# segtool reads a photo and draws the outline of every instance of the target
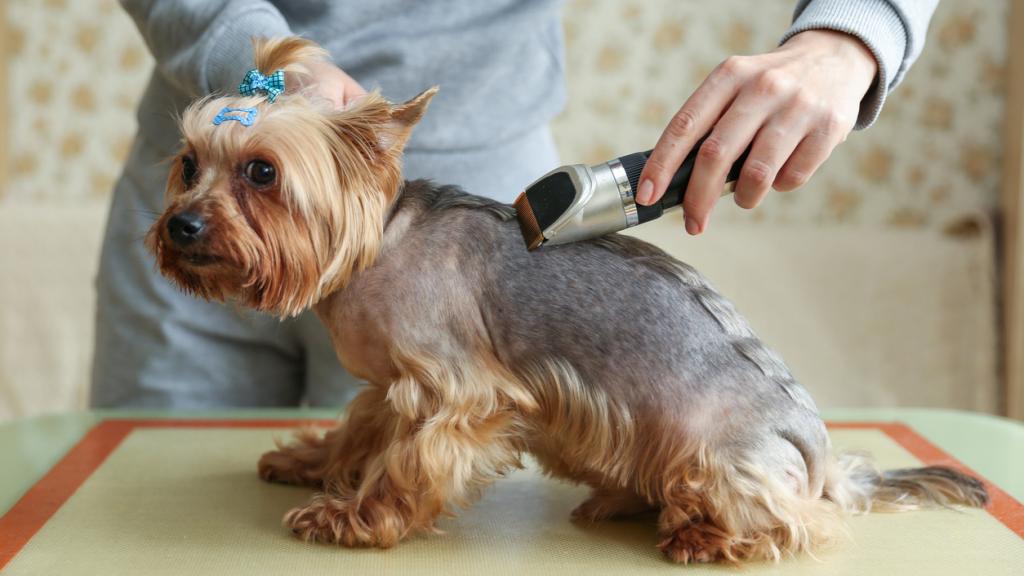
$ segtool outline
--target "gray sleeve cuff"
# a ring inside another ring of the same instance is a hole
[[[201,61],[199,83],[202,90],[206,93],[235,93],[245,73],[254,66],[252,40],[253,36],[266,37],[286,36],[291,34],[289,26],[283,16],[271,5],[265,4],[232,17],[216,30]]]
[[[862,101],[855,129],[862,129],[871,125],[877,118],[887,95],[902,79],[906,71],[905,63],[907,54],[908,40],[906,27],[898,11],[886,0],[813,0],[801,3],[803,10],[799,6],[792,26],[779,43],[783,43],[796,34],[809,30],[824,29],[842,32],[855,36],[865,44],[875,57],[878,67],[876,80]]]

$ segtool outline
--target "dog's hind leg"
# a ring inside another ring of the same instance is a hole
[[[634,491],[624,489],[595,488],[589,497],[572,511],[571,515],[572,521],[587,523],[610,519],[635,515],[657,509]]]
[[[327,451],[323,435],[312,428],[306,428],[298,431],[290,443],[277,442],[278,449],[264,453],[260,459],[257,467],[260,478],[268,482],[315,487],[322,485],[324,465],[327,459]]]
[[[724,561],[733,563],[755,559],[779,560],[782,555],[811,550],[834,539],[841,528],[840,510],[835,504],[822,498],[816,482],[809,479],[803,456],[791,443],[777,436],[769,436],[746,445],[715,451],[705,449],[697,464],[688,470],[676,473],[663,492],[664,504],[659,523],[659,530],[663,538],[659,546],[670,559],[679,563]]]

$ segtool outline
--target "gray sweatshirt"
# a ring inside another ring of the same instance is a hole
[[[298,34],[318,42],[329,51],[335,63],[367,88],[379,87],[388,100],[401,101],[436,83],[443,87],[409,145],[410,150],[449,152],[495,146],[545,125],[560,111],[565,101],[563,41],[557,0],[122,0],[158,63],[139,108],[140,136],[162,149],[173,149],[178,138],[172,115],[195,97],[213,92],[233,93],[245,72],[253,66],[250,37]],[[938,0],[799,0],[793,25],[783,39],[806,29],[835,29],[856,35],[871,49],[879,63],[878,82],[863,102],[858,128],[873,123],[888,92],[896,86],[922,49],[927,25]]]

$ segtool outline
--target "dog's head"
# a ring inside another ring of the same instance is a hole
[[[187,291],[207,299],[234,299],[245,305],[282,316],[295,315],[346,283],[352,273],[371,264],[379,252],[387,208],[401,185],[401,150],[436,91],[435,87],[400,105],[394,106],[373,92],[341,111],[304,90],[236,96],[201,99],[187,108],[182,117],[183,148],[172,162],[165,197],[166,209],[147,234],[147,245],[155,255],[161,272]],[[281,69],[289,86],[302,84],[307,73],[301,62],[326,56],[318,46],[299,38],[256,40],[255,50],[259,87]]]

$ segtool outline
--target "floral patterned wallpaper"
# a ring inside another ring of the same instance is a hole
[[[720,206],[718,218],[790,223],[848,224],[943,228],[962,215],[994,210],[998,196],[1008,0],[947,0],[939,5],[922,58],[890,100],[875,128],[851,136],[810,184],[797,193],[771,195],[763,207],[750,213]],[[114,0],[8,0],[4,5],[8,49],[7,176],[0,192],[0,205],[6,202],[95,202],[107,200],[134,132],[134,109],[153,62],[131,22]],[[792,1],[719,0],[715,2],[667,0],[569,0],[565,9],[570,104],[554,125],[564,161],[597,161],[652,146],[672,113],[704,77],[725,55],[771,49],[790,21]]]
[[[8,107],[6,120],[9,157],[6,162],[10,172],[1,202],[26,202],[49,201],[67,202],[106,201],[128,150],[135,127],[135,108],[153,63],[132,22],[115,0],[10,0],[5,3],[8,46]]]

